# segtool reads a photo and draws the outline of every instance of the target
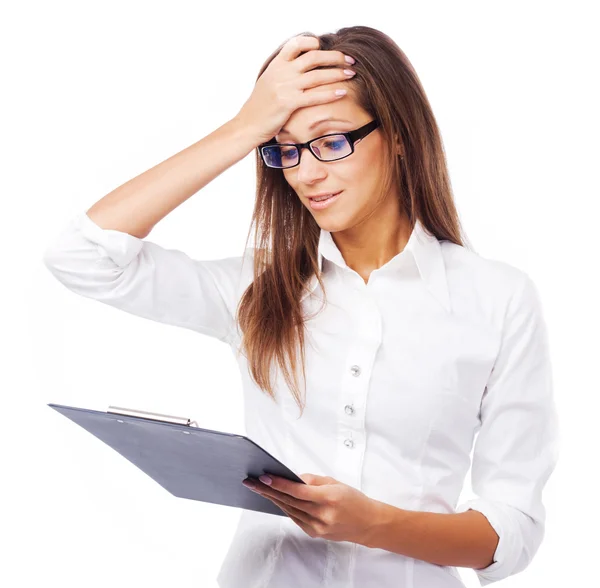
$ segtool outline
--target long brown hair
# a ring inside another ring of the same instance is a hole
[[[385,195],[396,185],[401,206],[413,226],[418,218],[426,230],[438,238],[463,246],[462,229],[455,206],[441,136],[429,102],[415,70],[404,53],[391,38],[376,29],[365,26],[353,26],[319,36],[312,33],[300,33],[319,38],[321,50],[337,50],[354,57],[356,75],[347,82],[357,104],[379,122],[386,146],[381,194]],[[321,288],[325,290],[319,271],[318,250],[320,227],[287,182],[281,170],[266,167],[256,150],[257,184],[255,206],[246,245],[253,225],[255,239],[253,281],[240,299],[236,319],[243,334],[242,349],[247,358],[252,379],[262,390],[275,399],[272,367],[279,367],[302,413],[304,409],[297,383],[297,367],[300,362],[305,386],[304,314],[300,298],[315,275]],[[262,65],[257,81],[283,47],[283,42]],[[403,155],[402,160],[395,149],[396,142],[400,144]],[[333,66],[320,66],[315,69],[325,69]]]

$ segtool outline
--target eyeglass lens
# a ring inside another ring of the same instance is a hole
[[[351,146],[344,135],[332,135],[315,141],[311,144],[312,150],[318,158],[324,161],[332,161],[346,156],[351,153]],[[266,164],[271,167],[283,168],[296,165],[298,163],[299,151],[295,146],[277,145],[264,147],[262,151]]]

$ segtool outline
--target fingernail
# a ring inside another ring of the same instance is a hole
[[[243,480],[243,485],[251,489],[253,489],[257,486],[252,482],[247,480]]]
[[[354,64],[355,62],[355,58],[354,60],[351,56],[345,55],[345,59],[347,63]]]
[[[269,476],[265,475],[258,476],[260,481],[267,485],[271,485],[272,481],[272,480]]]

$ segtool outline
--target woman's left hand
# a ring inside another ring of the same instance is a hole
[[[312,538],[322,538],[334,541],[344,541],[353,542],[369,546],[372,533],[379,521],[383,503],[369,498],[365,494],[354,488],[329,477],[307,474],[299,475],[306,485],[268,474],[272,481],[270,486],[258,480],[247,479],[257,485],[254,491],[269,499],[290,516],[290,518]]]

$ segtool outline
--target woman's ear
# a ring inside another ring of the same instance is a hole
[[[403,150],[403,149],[399,140],[398,135],[394,135],[395,145],[395,153],[398,155],[404,155]]]

